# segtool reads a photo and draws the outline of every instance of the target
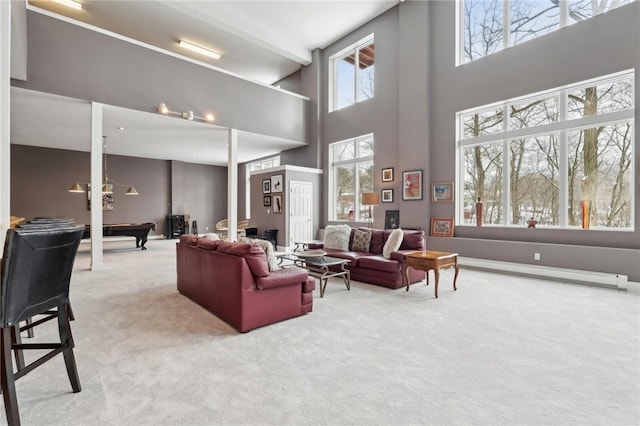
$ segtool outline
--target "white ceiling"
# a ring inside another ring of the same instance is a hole
[[[84,9],[77,11],[48,0],[29,0],[28,8],[54,13],[200,61],[264,84],[272,84],[310,63],[312,50],[325,47],[397,4],[400,0],[288,1],[158,1],[80,0]],[[216,165],[227,165],[227,130],[218,126],[111,106],[105,106],[103,134],[108,137],[108,153]],[[11,143],[89,151],[90,104],[84,101],[12,88],[11,117]],[[303,145],[296,141],[287,141],[246,132],[238,132],[238,162],[246,162]],[[181,38],[222,53],[220,60],[208,59],[180,48],[177,43]],[[38,125],[33,125],[33,117],[37,117]]]

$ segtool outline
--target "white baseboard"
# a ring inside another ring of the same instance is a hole
[[[640,283],[635,283],[627,281],[627,275],[580,270],[506,262],[482,259],[459,257],[459,266],[496,271],[501,271],[521,275],[537,277],[543,277],[549,279],[568,282],[577,283],[622,290],[628,290],[634,292],[640,292]]]

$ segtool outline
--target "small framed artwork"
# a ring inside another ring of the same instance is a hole
[[[384,203],[392,203],[393,201],[393,189],[382,189],[381,192],[381,202]]]
[[[272,193],[284,192],[283,191],[283,175],[273,175],[275,176],[271,176],[271,183],[270,188]]]
[[[399,210],[386,210],[385,215],[385,229],[395,229],[399,227]]]
[[[394,179],[394,169],[392,168],[383,168],[382,171],[382,182],[392,182]]]
[[[436,217],[431,219],[431,236],[453,237],[454,233],[454,218],[440,218]]]
[[[282,208],[283,208],[282,201],[282,195],[273,195],[272,198],[272,210],[274,214],[279,214],[283,213]]]
[[[263,194],[269,194],[271,191],[271,181],[270,179],[266,179],[262,181],[262,190]]]
[[[270,195],[267,195],[263,196],[263,206],[268,207],[272,206],[271,205],[271,197]]]
[[[454,182],[443,182],[441,183],[435,183],[431,185],[431,197],[433,202],[454,202]]]
[[[403,191],[402,200],[423,200],[423,187],[422,180],[423,170],[412,170],[410,171],[404,171],[402,185],[403,183]]]

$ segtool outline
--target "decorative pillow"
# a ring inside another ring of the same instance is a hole
[[[263,249],[266,254],[270,272],[281,269],[275,256],[274,248],[271,242],[267,240],[257,239],[253,239],[245,237],[240,237],[239,242],[259,245]]]
[[[371,231],[364,231],[357,229],[353,229],[353,238],[351,248],[352,251],[359,252],[368,252],[371,238]]]
[[[398,228],[392,231],[384,245],[382,254],[383,253],[383,258],[390,259],[391,253],[398,250],[402,242],[403,238],[403,233],[402,229]]]
[[[206,233],[208,234],[204,234],[203,237],[204,238],[211,240],[222,240],[219,235],[220,234],[214,233]]]
[[[324,248],[342,250],[349,251],[349,240],[351,232],[351,227],[348,225],[328,225],[325,229]]]

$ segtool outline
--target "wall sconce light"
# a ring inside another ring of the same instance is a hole
[[[164,102],[160,103],[157,109],[160,114],[178,117],[180,117],[187,120],[211,123],[215,120],[215,116],[211,113],[206,113],[204,117],[196,115],[192,110],[181,112],[171,111]]]

